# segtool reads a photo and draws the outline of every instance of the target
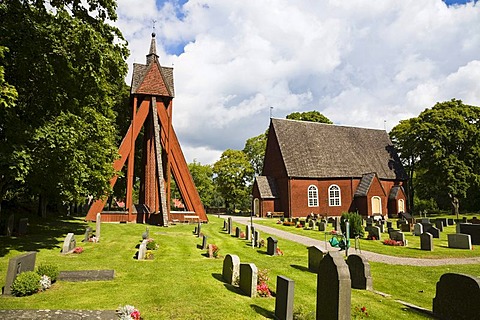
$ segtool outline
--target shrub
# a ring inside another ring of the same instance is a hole
[[[155,250],[159,247],[158,246],[154,240],[153,239],[149,241],[148,240],[146,246],[147,250]]]
[[[15,279],[11,287],[11,291],[14,296],[26,296],[31,295],[37,292],[41,289],[41,283],[40,285],[41,276],[36,273],[37,272],[32,271],[28,271],[19,274]]]
[[[41,276],[45,275],[49,277],[52,283],[54,283],[56,280],[58,276],[59,272],[58,267],[55,266],[50,264],[42,264],[37,267],[37,271],[35,272]]]
[[[349,222],[349,226],[350,238],[354,238],[358,236],[358,237],[363,238],[364,234],[364,229],[362,223],[362,218],[358,213],[348,212],[344,212],[346,213],[342,213],[341,220],[341,229],[344,234],[346,234],[345,222],[347,221]]]

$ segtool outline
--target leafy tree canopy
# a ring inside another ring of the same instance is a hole
[[[197,189],[203,204],[206,207],[218,207],[221,203],[221,197],[216,189],[213,179],[213,165],[203,165],[195,160],[194,162],[188,164],[189,170],[195,183]]]
[[[266,132],[254,137],[247,139],[243,151],[247,156],[254,170],[255,175],[260,175],[263,169],[264,155],[265,155],[267,138],[268,132],[268,128]]]
[[[317,122],[329,124],[333,124],[333,122],[318,111],[314,110],[315,111],[301,112],[294,112],[286,116],[286,119],[295,120],[308,121],[313,122]]]

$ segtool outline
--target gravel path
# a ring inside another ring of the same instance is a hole
[[[429,266],[451,265],[468,264],[480,264],[480,257],[468,258],[427,259],[410,258],[391,256],[370,252],[361,249],[361,254],[367,258],[370,261],[378,262],[395,265]],[[331,247],[329,243],[324,241],[314,239],[304,236],[298,235],[274,228],[253,223],[255,228],[255,229],[277,236],[277,237],[293,241],[306,246],[311,246],[315,245],[320,247],[325,250],[332,251],[337,251],[340,249]],[[250,224],[250,217],[228,216],[232,218],[233,221],[245,225]],[[350,248],[349,253],[350,254],[356,253],[354,249]],[[254,221],[260,219],[254,217]]]

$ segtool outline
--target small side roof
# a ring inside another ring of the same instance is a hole
[[[263,199],[272,199],[279,198],[276,185],[275,180],[273,177],[267,176],[258,176],[254,179],[257,185],[259,190],[260,196]]]

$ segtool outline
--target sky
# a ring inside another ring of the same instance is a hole
[[[268,128],[270,117],[283,118],[290,113],[317,110],[336,124],[390,130],[402,120],[418,116],[422,111],[438,102],[455,98],[472,105],[480,105],[480,4],[474,1],[430,0],[322,0],[156,0],[118,0],[116,24],[128,42],[131,56],[127,60],[130,70],[125,82],[131,84],[131,71],[133,63],[145,63],[154,24],[160,65],[174,67],[175,95],[173,103],[173,124],[187,161],[213,165],[226,149],[243,149],[246,139],[262,134]]]

